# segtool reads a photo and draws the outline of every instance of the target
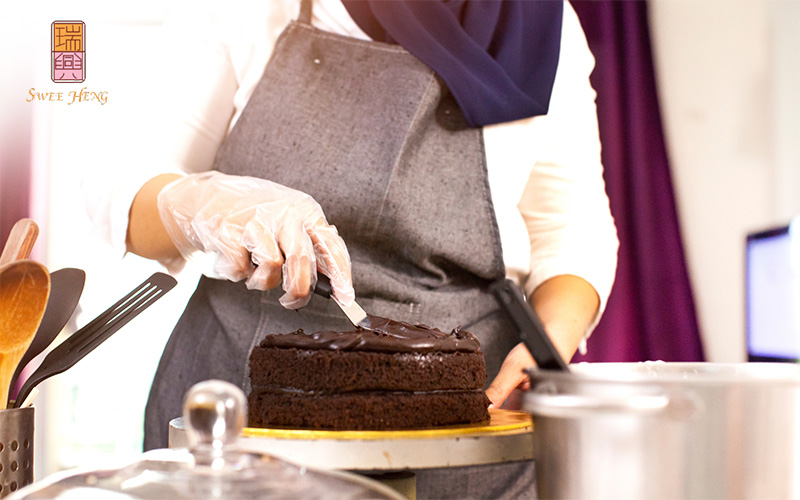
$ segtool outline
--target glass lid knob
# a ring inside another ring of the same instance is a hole
[[[236,385],[220,380],[211,380],[195,384],[185,396],[183,415],[189,446],[198,464],[212,465],[216,460],[220,460],[228,449],[235,449],[238,438],[245,425],[247,406],[245,395]]]

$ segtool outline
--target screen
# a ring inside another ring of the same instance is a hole
[[[800,255],[799,227],[793,228],[789,225],[747,235],[746,247],[746,284],[745,289],[747,353],[749,361],[784,361],[795,362],[800,360],[800,268]]]

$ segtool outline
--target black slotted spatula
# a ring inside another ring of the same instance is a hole
[[[33,388],[49,377],[63,372],[75,364],[144,310],[162,297],[177,284],[175,279],[165,273],[156,273],[96,318],[73,334],[49,353],[38,367],[25,382],[19,392],[15,401],[15,407],[19,407],[25,400]]]

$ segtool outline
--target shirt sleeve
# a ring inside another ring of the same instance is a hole
[[[583,278],[594,287],[600,299],[600,309],[587,332],[587,337],[596,325],[607,303],[616,270],[618,239],[605,188],[594,91],[589,80],[594,61],[577,17],[569,2],[565,4],[561,54],[549,111],[540,125],[544,137],[540,144],[540,152],[532,169],[518,206],[529,235],[531,252],[530,273],[523,284],[528,296],[544,281],[554,276],[568,274]]]
[[[125,113],[124,121],[143,124],[129,134],[116,134],[121,141],[112,151],[125,151],[124,155],[115,154],[116,164],[98,166],[83,177],[82,186],[87,211],[92,219],[94,231],[102,239],[110,243],[120,256],[125,253],[129,209],[138,190],[147,180],[161,173],[172,172],[195,173],[210,170],[219,146],[242,112],[261,77],[279,36],[289,21],[296,18],[300,8],[300,0],[273,0],[258,2],[235,0],[223,3],[201,0],[190,4],[179,1],[173,12],[168,15],[161,31],[163,50],[152,56],[160,65],[147,80],[158,83],[156,88],[137,88],[135,93],[141,97],[139,105]],[[367,40],[339,0],[317,0],[314,4],[312,23],[322,29]]]
[[[211,169],[215,153],[226,133],[234,112],[234,96],[238,88],[237,75],[232,63],[230,47],[223,41],[228,38],[223,24],[211,9],[198,9],[178,16],[168,16],[161,30],[164,50],[155,59],[157,72],[164,77],[151,79],[160,82],[159,86],[137,88],[140,95],[120,119],[128,124],[137,123],[131,134],[118,134],[114,165],[99,165],[87,168],[81,183],[86,208],[96,234],[110,245],[120,257],[126,253],[126,238],[130,206],[141,186],[156,175],[169,172],[199,172]]]

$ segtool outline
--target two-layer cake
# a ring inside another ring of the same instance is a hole
[[[300,330],[286,334],[268,335],[252,352],[250,358],[251,391],[248,396],[249,427],[289,427],[319,429],[405,429],[479,422],[489,418],[487,409],[489,402],[482,390],[486,381],[485,361],[478,340],[468,332],[456,329],[448,334],[430,327],[371,317],[371,328],[342,332],[322,331],[308,334]]]

